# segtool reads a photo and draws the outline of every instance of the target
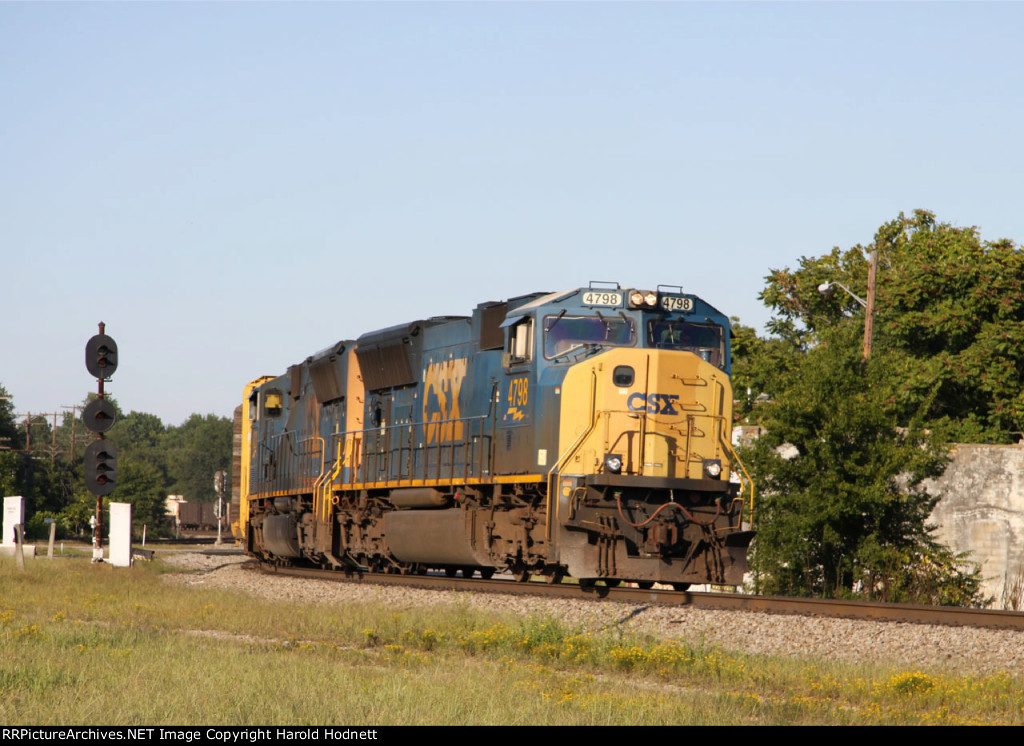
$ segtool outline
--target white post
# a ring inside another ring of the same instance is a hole
[[[131,504],[110,502],[110,509],[109,560],[112,565],[126,567],[131,565]]]
[[[24,523],[25,517],[24,498],[20,496],[9,496],[4,498],[3,513],[3,532],[0,538],[0,544],[11,546],[16,545],[15,526]]]

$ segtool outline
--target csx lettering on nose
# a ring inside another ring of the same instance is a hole
[[[657,393],[645,394],[638,392],[629,396],[627,400],[627,408],[634,411],[645,411],[652,414],[673,415],[679,414],[673,403],[679,399],[679,395],[669,395]]]

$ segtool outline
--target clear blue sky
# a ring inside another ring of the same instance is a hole
[[[0,2],[0,261],[4,311],[0,320],[0,378],[21,414],[79,403],[96,385],[84,368],[84,345],[102,319],[120,347],[121,364],[108,390],[124,409],[150,412],[175,425],[194,412],[230,416],[246,381],[275,373],[340,339],[417,318],[468,313],[478,302],[608,280],[639,287],[677,283],[757,328],[769,317],[757,298],[769,269],[795,265],[799,258],[870,241],[879,224],[919,207],[948,223],[980,226],[983,238],[1024,240],[1022,114],[1024,3],[18,3]]]

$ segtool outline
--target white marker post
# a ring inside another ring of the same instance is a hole
[[[24,498],[21,496],[9,496],[4,498],[3,511],[3,528],[2,537],[0,537],[0,544],[13,547],[16,543],[15,526],[23,524],[25,516]]]
[[[109,561],[111,565],[121,567],[131,567],[131,504],[110,502],[109,506],[110,514],[110,531],[108,539],[109,547]]]

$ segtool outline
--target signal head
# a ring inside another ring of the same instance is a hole
[[[90,374],[99,379],[109,380],[116,369],[118,364],[117,345],[114,339],[104,334],[98,334],[89,339],[86,346],[86,367]]]
[[[110,429],[116,420],[116,411],[112,403],[106,399],[95,399],[87,405],[83,413],[83,419],[84,423],[89,430],[93,432],[100,433],[105,432]]]
[[[84,470],[86,486],[95,496],[107,496],[114,490],[117,482],[117,469],[116,465],[117,449],[111,441],[104,439],[93,441],[85,450]]]

